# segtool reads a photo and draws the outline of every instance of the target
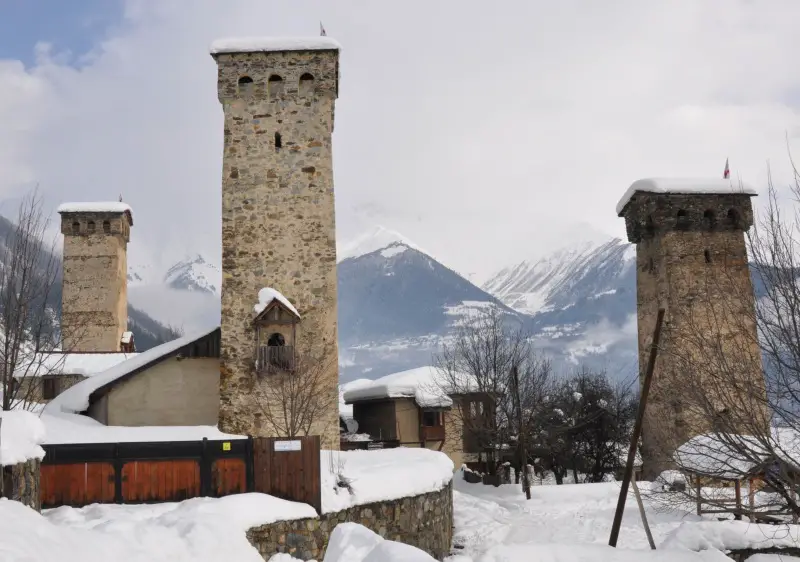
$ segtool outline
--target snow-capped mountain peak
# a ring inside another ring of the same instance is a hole
[[[163,278],[163,283],[171,288],[181,290],[205,292],[219,295],[221,290],[222,273],[219,267],[206,261],[201,255],[195,254],[180,261],[168,269]]]
[[[391,247],[393,248],[392,252],[398,253],[402,252],[401,247],[411,248],[425,254],[430,255],[408,239],[399,233],[385,227],[378,225],[347,243],[342,244],[337,250],[339,263],[346,259],[359,257],[365,255],[381,250],[386,250]]]
[[[613,290],[620,277],[633,265],[635,256],[631,246],[619,239],[608,237],[601,239],[590,237],[575,241],[570,245],[564,246],[541,258],[525,260],[500,270],[483,285],[483,289],[499,298],[510,307],[527,314],[536,314],[570,306],[582,298],[590,298],[592,292],[599,294]]]

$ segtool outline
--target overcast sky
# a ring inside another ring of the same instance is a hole
[[[614,1],[322,1],[318,2],[263,0],[192,1],[0,0],[0,199],[7,202],[38,182],[53,207],[64,200],[124,199],[134,207],[136,249],[131,260],[173,260],[196,251],[219,263],[222,114],[216,95],[216,68],[207,48],[214,38],[236,35],[318,35],[319,20],[343,46],[334,138],[334,160],[339,238],[346,241],[376,223],[397,230],[458,271],[483,275],[502,265],[545,253],[585,227],[623,237],[625,225],[613,212],[618,199],[634,179],[656,176],[721,176],[727,156],[733,173],[763,191],[768,160],[779,182],[788,180],[786,134],[796,153],[800,144],[799,2],[793,0],[760,2],[727,0]]]

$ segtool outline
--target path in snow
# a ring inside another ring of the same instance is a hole
[[[463,547],[458,551],[476,562],[515,560],[520,546],[525,554],[543,556],[537,560],[559,560],[568,551],[578,555],[574,549],[589,547],[586,553],[587,559],[608,560],[627,560],[629,556],[660,560],[670,552],[666,551],[651,552],[630,552],[634,549],[647,551],[649,548],[633,495],[627,501],[617,552],[611,552],[612,559],[605,556],[612,521],[619,492],[619,483],[588,484],[532,487],[532,500],[526,501],[518,485],[506,485],[498,488],[476,484],[467,484],[457,472],[454,482],[455,545]],[[647,508],[648,519],[657,545],[682,522],[701,520],[696,515],[684,512],[667,511]],[[719,553],[696,554],[686,552],[686,560],[716,560]],[[454,557],[453,562],[457,562],[462,557]]]

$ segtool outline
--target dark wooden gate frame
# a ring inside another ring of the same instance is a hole
[[[212,465],[215,460],[230,458],[242,458],[245,466],[247,492],[255,491],[253,464],[253,439],[209,440],[205,438],[201,441],[151,442],[111,443],[77,444],[44,445],[45,455],[41,465],[56,465],[101,462],[111,463],[114,468],[114,491],[115,503],[149,503],[137,501],[125,501],[122,492],[122,472],[125,463],[140,461],[197,460],[199,465],[200,497],[214,497],[212,486]]]

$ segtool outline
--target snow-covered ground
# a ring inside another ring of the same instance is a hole
[[[795,546],[799,527],[772,527],[733,521],[718,522],[683,511],[646,508],[657,550],[650,551],[633,496],[628,499],[617,549],[606,545],[619,490],[619,482],[533,487],[531,500],[526,501],[518,485],[490,486],[465,483],[458,472],[454,480],[455,553],[445,562],[721,562],[730,560],[720,549],[759,546]],[[218,560],[259,561],[259,556],[244,537],[247,528],[276,520],[314,517],[311,507],[258,494],[244,494],[220,499],[198,498],[179,503],[151,505],[94,505],[79,509],[61,507],[40,515],[16,502],[0,500],[0,560],[11,562],[58,559],[68,561],[179,561],[209,562]],[[367,501],[372,496],[412,492],[435,482],[429,478],[420,478],[422,456],[398,467],[390,451],[372,451],[350,457],[348,472],[362,488],[355,491],[353,502]],[[433,562],[432,558],[418,549],[383,539],[359,525],[350,523],[336,527],[323,562]],[[761,554],[749,562],[788,562],[792,558]],[[271,562],[296,562],[289,555],[276,555]],[[437,473],[436,462],[430,472]]]
[[[686,511],[667,510],[648,505],[646,510],[657,550],[650,550],[633,495],[627,501],[617,548],[612,548],[607,545],[620,487],[619,482],[554,486],[533,486],[531,500],[526,500],[518,485],[488,486],[467,483],[457,474],[454,480],[455,545],[460,553],[449,558],[448,562],[595,562],[669,561],[674,562],[707,561],[730,561],[718,548],[740,548],[747,546],[774,544],[786,546],[796,538],[799,530],[756,525],[740,522],[713,522]],[[704,549],[696,552],[690,549]]]

